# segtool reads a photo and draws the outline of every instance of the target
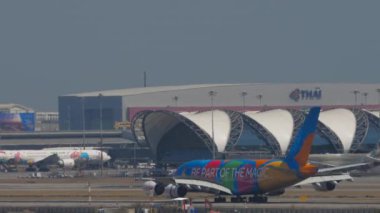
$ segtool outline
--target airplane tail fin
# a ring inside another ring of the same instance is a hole
[[[294,142],[291,146],[289,151],[285,159],[289,161],[294,161],[293,160],[297,162],[299,166],[303,166],[307,163],[315,133],[318,121],[320,111],[320,107],[312,107],[309,112],[303,124],[303,125],[297,134],[297,135]]]

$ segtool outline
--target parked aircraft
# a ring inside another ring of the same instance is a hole
[[[51,148],[39,150],[0,150],[0,162],[7,165],[28,164],[29,166],[29,170],[36,167],[43,170],[48,168],[46,166],[55,164],[65,168],[72,168],[82,163],[99,163],[103,159],[103,163],[111,159],[109,155],[102,151],[93,149],[89,150],[72,149],[72,148],[67,147],[65,148]]]
[[[214,202],[225,202],[226,198],[221,195],[232,195],[231,202],[240,202],[245,199],[241,196],[254,195],[248,198],[250,202],[267,202],[267,196],[272,195],[278,195],[284,193],[284,188],[298,184],[313,184],[316,189],[325,191],[335,187],[337,182],[343,180],[350,180],[353,178],[347,174],[331,175],[332,169],[318,171],[318,167],[307,162],[310,153],[315,131],[317,125],[320,109],[319,107],[312,107],[301,129],[298,133],[286,157],[281,159],[261,160],[196,160],[185,163],[178,167],[175,176],[170,180],[161,179],[151,180],[144,183],[144,191],[151,196],[164,194],[172,198],[179,197],[184,197],[189,190],[213,192],[217,195]],[[359,165],[348,165],[343,169],[354,168]],[[341,171],[340,167],[334,171]]]

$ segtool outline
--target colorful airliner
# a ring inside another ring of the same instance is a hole
[[[88,150],[66,147],[62,148],[48,148],[40,150],[0,150],[0,162],[3,164],[13,165],[18,164],[25,164],[29,165],[28,170],[33,170],[37,169],[42,170],[46,170],[48,165],[58,164],[60,166],[66,168],[71,168],[82,163],[100,162],[102,159],[104,163],[109,160],[110,160],[110,156],[106,153],[102,151],[93,149]]]
[[[274,194],[282,194],[285,188],[307,180],[307,184],[314,183],[319,183],[324,181],[338,181],[352,178],[347,175],[339,175],[326,177],[322,180],[317,177],[313,177],[318,173],[318,167],[312,164],[308,163],[308,159],[316,128],[320,111],[320,107],[312,107],[304,123],[291,146],[289,153],[284,158],[265,160],[250,160],[246,159],[240,160],[196,160],[185,163],[179,166],[173,179],[175,183],[166,183],[162,180],[148,181],[144,183],[144,189],[148,195],[159,195],[164,194],[170,197],[184,197],[189,190],[194,189],[199,189],[199,191],[208,191],[216,194],[215,202],[225,202],[227,199],[221,195],[232,195],[231,202],[240,202],[247,198],[242,196],[254,195],[248,198],[250,202],[267,202],[267,195]]]

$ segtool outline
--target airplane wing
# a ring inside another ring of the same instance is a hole
[[[218,184],[202,180],[190,179],[184,179],[174,178],[174,180],[176,183],[177,184],[181,184],[185,185],[196,186],[207,187],[207,188],[222,192],[226,193],[227,194],[232,195],[232,194],[231,190],[223,186],[219,185]]]
[[[48,166],[46,165],[58,164],[58,162],[60,159],[57,154],[53,154],[41,159],[36,159],[35,165],[39,168],[41,167]]]
[[[292,186],[299,186],[308,184],[319,183],[333,181],[341,181],[346,180],[351,181],[354,179],[348,174],[342,174],[340,175],[321,176],[318,176],[310,177]]]
[[[339,166],[324,168],[319,169],[318,172],[317,176],[310,177],[294,185],[295,186],[299,186],[309,184],[326,182],[333,181],[341,181],[345,180],[349,181],[353,181],[353,178],[348,174],[344,172],[349,172],[353,170],[362,169],[367,169],[371,168],[371,164],[369,163],[355,163],[357,164],[352,164],[341,166]]]
[[[367,169],[371,168],[371,164],[369,163],[355,163],[357,164],[352,164],[341,166],[330,167],[326,168],[322,168],[318,170],[318,174],[328,173],[333,172],[348,172],[353,170],[362,169]]]
[[[354,170],[367,170],[380,165],[380,144],[378,144],[376,149],[366,155],[366,160],[363,162],[345,165],[341,166],[337,166],[325,164],[322,164],[327,166],[327,168],[321,168],[318,170],[318,174],[328,173],[335,172],[348,172]]]

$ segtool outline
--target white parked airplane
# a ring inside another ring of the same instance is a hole
[[[72,168],[82,163],[100,163],[100,161],[106,162],[112,158],[109,155],[103,151],[93,149],[85,150],[78,149],[67,147],[60,148],[50,148],[39,150],[0,150],[0,163],[11,165],[12,164],[27,164],[31,167],[36,167],[40,169],[46,169],[48,165],[58,164],[60,166],[66,168]]]

